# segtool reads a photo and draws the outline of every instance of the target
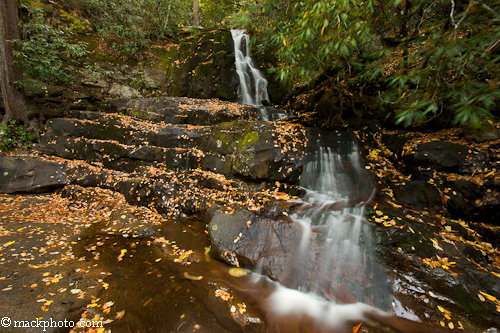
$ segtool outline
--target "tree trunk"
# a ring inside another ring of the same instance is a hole
[[[26,123],[28,119],[28,108],[23,91],[15,88],[14,83],[22,79],[22,73],[15,68],[14,61],[15,60],[12,52],[13,48],[11,41],[19,38],[17,8],[15,0],[0,0],[0,86],[6,113],[2,121],[3,124],[12,119],[18,120]]]
[[[200,26],[199,9],[199,0],[193,0],[193,27],[198,27]]]

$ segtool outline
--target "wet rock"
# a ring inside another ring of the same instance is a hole
[[[394,197],[401,204],[420,210],[425,208],[432,209],[438,209],[442,204],[441,196],[438,190],[435,186],[424,181],[410,181],[403,184],[392,184],[390,185],[393,191]]]
[[[241,209],[231,214],[225,214],[222,210],[212,209],[207,215],[206,220],[211,220],[208,224],[209,236],[212,247],[212,253],[214,257],[231,265],[253,268],[261,266],[265,273],[272,278],[286,284],[292,284],[289,268],[289,262],[297,250],[301,235],[301,228],[296,224],[288,221],[283,218],[276,221],[268,218],[260,217],[245,209]]]
[[[230,173],[242,177],[258,180],[268,179],[273,180],[286,180],[291,181],[299,176],[299,169],[303,162],[304,148],[301,144],[292,149],[282,150],[278,143],[275,126],[273,123],[259,122],[255,123],[244,121],[234,121],[229,123],[222,123],[213,127],[211,136],[204,145],[204,150],[212,153],[204,159],[204,167],[212,171],[219,172],[230,169]],[[302,142],[306,139],[302,133],[296,132],[297,140]]]
[[[194,146],[199,140],[203,135],[199,132],[185,128],[180,127],[168,126],[168,127],[155,134],[151,136],[150,143],[157,146],[162,147],[180,147],[185,148],[190,146]]]
[[[267,332],[265,321],[262,315],[253,310],[251,305],[245,303],[245,298],[241,297],[238,293],[222,283],[218,283],[218,287],[211,284],[207,287],[207,291],[205,299],[205,308],[217,318],[217,320],[223,327],[231,332]],[[217,290],[223,290],[228,292],[232,297],[226,301],[220,298],[215,296]],[[239,312],[240,307],[246,311]],[[246,307],[242,307],[243,303]]]
[[[483,197],[483,192],[479,186],[471,182],[463,180],[448,182],[444,182],[444,188],[449,198],[446,202],[447,209],[451,216],[456,219],[475,220],[474,214],[476,213],[477,206],[475,201]]]
[[[89,139],[108,140],[115,140],[123,144],[131,144],[137,141],[145,139],[146,134],[137,131],[130,127],[122,126],[115,121],[111,121],[110,123],[101,123],[67,119],[55,118],[57,119],[51,119],[47,124],[46,136],[81,136]]]
[[[0,155],[0,193],[38,193],[47,192],[65,186],[68,182],[65,171],[65,165],[53,162],[45,161],[40,158],[25,156],[8,156]]]
[[[48,85],[37,81],[29,80],[24,86],[25,94],[26,92],[27,97],[31,99],[34,98],[53,97],[62,95],[64,90],[60,86]]]
[[[467,147],[459,144],[441,141],[431,141],[433,142],[423,143],[418,146],[414,154],[410,154],[405,156],[407,168],[411,173],[419,174],[419,169],[425,168],[429,168],[440,171],[459,173],[470,173],[487,167],[491,168],[489,154],[471,150]]]
[[[159,98],[125,100],[111,100],[109,103],[109,108],[111,112],[120,113],[137,118],[148,120],[156,122],[163,121],[167,123],[176,124],[211,125],[223,122],[229,122],[238,119],[244,119],[248,120],[254,118],[257,114],[258,110],[255,108],[231,103],[218,101],[218,102],[202,100],[197,100],[181,97],[159,97]]]
[[[396,155],[396,160],[398,156],[401,156],[403,149],[406,143],[411,140],[414,136],[410,134],[402,134],[390,135],[384,134],[381,139],[382,143],[384,143],[387,148],[388,149]]]
[[[432,141],[434,142],[423,143],[418,146],[414,154],[409,155],[413,163],[416,165],[424,167],[429,167],[436,170],[440,170],[452,172],[457,172],[460,165],[464,163],[468,154],[468,147],[453,143],[438,141]]]
[[[219,98],[225,100],[236,100],[236,94],[239,82],[235,69],[234,50],[234,44],[229,30],[220,30],[219,31],[205,32],[191,37],[181,42],[178,48],[173,47],[167,52],[166,73],[167,78],[165,90],[169,96],[185,96],[195,98]]]

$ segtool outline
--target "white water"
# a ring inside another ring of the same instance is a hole
[[[267,81],[256,67],[252,60],[250,55],[249,44],[250,40],[248,35],[245,34],[245,30],[239,30],[233,29],[231,31],[235,47],[235,62],[237,73],[239,77],[240,83],[238,91],[242,103],[248,105],[258,107],[263,106],[262,101],[265,100],[269,101],[269,98],[267,90]],[[266,110],[262,108],[260,111],[263,119],[268,121]]]
[[[320,147],[304,166],[300,184],[307,191],[307,195],[298,202],[306,209],[291,215],[292,219],[301,226],[302,233],[295,265],[300,266],[295,271],[311,270],[300,283],[298,291],[279,286],[269,299],[271,307],[277,315],[290,314],[300,314],[309,316],[333,328],[352,319],[361,319],[367,311],[376,312],[381,311],[362,302],[371,301],[385,293],[382,289],[377,296],[365,290],[371,282],[364,284],[373,265],[367,253],[373,251],[372,238],[370,226],[364,222],[364,202],[360,199],[356,202],[352,202],[357,191],[371,192],[371,183],[363,181],[366,176],[361,164],[359,153],[354,143],[342,143],[350,145],[347,154],[339,154],[328,148]],[[338,304],[347,302],[341,297],[347,293],[351,296],[349,304]],[[318,255],[318,237],[324,239]]]

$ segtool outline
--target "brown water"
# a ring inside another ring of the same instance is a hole
[[[167,220],[158,229],[156,238],[163,242],[155,242],[153,238],[125,238],[121,236],[95,235],[91,227],[75,250],[77,256],[84,256],[101,271],[104,280],[110,286],[100,294],[100,304],[110,301],[115,302],[110,311],[113,319],[117,313],[125,311],[123,317],[106,326],[114,332],[322,332],[352,332],[353,327],[363,322],[360,332],[439,332],[441,328],[421,327],[403,319],[385,316],[363,304],[333,305],[320,299],[310,299],[295,291],[279,287],[273,282],[248,271],[239,270],[235,273],[248,272],[245,276],[237,277],[230,274],[232,267],[213,259],[206,249],[210,246],[204,222],[194,219],[184,220]],[[275,307],[285,307],[270,300],[277,290],[291,296],[286,302],[298,301],[306,311],[280,313]],[[350,320],[332,325],[333,316]],[[96,250],[100,258],[95,259]],[[364,319],[361,312],[367,315]]]
[[[88,236],[82,240],[84,245],[76,250],[76,255],[90,258],[94,256],[89,250],[98,243],[99,258],[96,262],[101,271],[112,274],[103,276],[110,287],[101,296],[101,302],[114,301],[113,312],[125,311],[123,318],[110,324],[111,330],[121,332],[231,332],[239,328],[237,322],[251,326],[251,322],[258,323],[263,322],[261,312],[243,299],[245,294],[261,294],[262,290],[258,291],[250,276],[234,277],[229,274],[230,267],[211,258],[210,254],[205,252],[210,245],[205,232],[205,224],[198,220],[171,221],[164,223],[158,230],[158,237],[163,237],[165,244],[149,238],[126,238],[119,236],[96,236],[90,231]],[[232,299],[225,300],[215,295],[218,289],[231,295]],[[178,249],[192,252],[181,252],[181,256],[175,253]],[[127,250],[119,262],[119,257],[123,250]],[[239,308],[246,309],[241,314]],[[230,312],[233,305],[236,311]]]

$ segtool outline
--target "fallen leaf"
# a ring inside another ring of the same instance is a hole
[[[231,268],[229,271],[230,276],[239,277],[247,275],[247,271],[245,269],[241,268]]]
[[[115,318],[115,320],[119,320],[119,319],[123,318],[124,314],[125,314],[125,310],[124,310],[117,312]]]

